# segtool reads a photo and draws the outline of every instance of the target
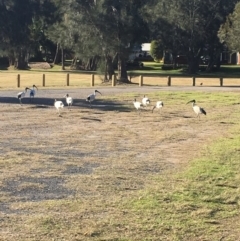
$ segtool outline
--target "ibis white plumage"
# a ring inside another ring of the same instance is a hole
[[[164,105],[162,101],[157,101],[155,106],[153,107],[152,111],[152,113],[155,108],[156,108],[160,110],[161,110]]]
[[[60,109],[63,109],[64,107],[64,105],[62,101],[58,101],[55,99],[54,105],[56,109],[58,112],[59,116],[61,116],[60,113]]]
[[[30,99],[33,99],[36,93],[36,89],[37,91],[38,89],[36,85],[33,85],[32,89],[30,89]]]
[[[146,107],[150,104],[150,99],[144,95],[143,99],[142,100],[142,105]]]
[[[18,98],[21,105],[22,105],[22,103],[21,99],[24,98],[27,92],[27,90],[30,90],[27,86],[24,91],[20,92],[17,94],[17,98]]]
[[[66,102],[69,108],[72,106],[73,102],[73,98],[68,95],[70,94],[66,94],[64,97],[66,98]]]
[[[200,118],[200,114],[202,114],[206,115],[206,112],[203,108],[196,105],[196,101],[194,100],[190,100],[192,101],[187,102],[187,104],[190,103],[192,103],[192,106],[194,111],[197,115],[198,118]]]
[[[136,99],[134,99],[133,103],[135,108],[136,108],[137,111],[140,111],[142,106],[144,105],[140,102],[136,101]]]
[[[102,95],[101,92],[100,92],[97,90],[95,90],[93,94],[88,95],[87,99],[86,97],[86,102],[87,100],[90,104],[90,108],[91,106],[91,102],[93,102],[94,101],[96,97],[96,93],[98,93]]]

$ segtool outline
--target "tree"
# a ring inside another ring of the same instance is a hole
[[[150,53],[152,57],[155,61],[158,61],[162,59],[163,57],[163,53],[164,49],[162,44],[159,40],[157,41],[158,40],[153,40],[151,43],[150,49]]]
[[[240,40],[239,42],[240,34],[240,2],[236,4],[236,5],[233,13],[229,15],[225,23],[221,25],[220,30],[219,28],[218,36],[221,42],[226,44],[230,50],[236,51],[240,51]]]
[[[1,37],[0,49],[4,50],[9,59],[9,65],[18,68],[22,69],[27,68],[28,59],[32,51],[36,51],[39,47],[40,41],[44,39],[44,26],[52,21],[53,21],[54,5],[51,1],[25,0],[17,1],[19,0],[10,0],[8,1],[1,1],[0,5],[2,12],[0,15],[0,17],[5,24],[2,26],[0,35]]]
[[[106,71],[109,71],[109,76],[111,76],[113,68],[112,65],[116,56],[118,59],[118,80],[127,82],[126,60],[130,50],[129,46],[137,40],[141,41],[145,35],[140,36],[139,34],[143,33],[144,27],[145,26],[140,14],[140,10],[144,3],[144,1],[130,0],[98,0],[94,1],[71,1],[69,12],[69,16],[71,28],[73,30],[74,40],[74,50],[80,59],[93,59],[104,60],[106,64],[105,67]]]
[[[160,39],[168,50],[172,50],[173,55],[179,54],[183,54],[187,56],[189,64],[188,65],[188,73],[196,73],[199,65],[199,60],[205,48],[210,56],[210,61],[212,64],[219,54],[221,46],[217,37],[217,33],[220,26],[225,20],[226,16],[233,10],[236,0],[203,0],[162,0],[154,2],[155,6],[154,8],[145,9],[145,17],[151,25],[152,35],[154,39]]]

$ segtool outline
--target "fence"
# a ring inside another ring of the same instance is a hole
[[[103,82],[103,77],[98,75],[90,74],[66,74],[44,74],[23,74],[23,81],[21,75],[22,74],[15,74],[16,83],[15,87],[21,88],[22,82],[25,86],[30,85],[28,82],[33,82],[39,86],[44,86],[42,87],[50,86],[76,86],[81,82],[80,86],[90,86],[92,87]],[[228,86],[233,85],[238,85],[239,79],[235,78],[212,77],[210,78],[198,76],[189,77],[173,76],[145,76],[141,75],[137,76],[131,77],[131,82],[136,84],[140,86],[147,85],[160,85],[165,86],[180,85],[184,86],[187,85],[192,86],[211,85],[220,86],[224,86],[224,79]],[[4,80],[6,86],[10,81],[13,85],[14,74],[9,75],[5,73],[5,76],[9,77],[9,80]],[[114,87],[117,83],[115,74],[114,77],[110,84]],[[2,88],[2,82],[0,77],[0,85]]]

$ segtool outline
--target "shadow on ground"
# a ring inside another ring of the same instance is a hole
[[[74,99],[73,109],[74,108],[81,108],[103,110],[113,111],[126,112],[131,112],[133,107],[131,105],[127,106],[123,103],[109,100],[96,100],[93,102],[91,108],[89,104],[89,103],[82,99]],[[30,108],[46,108],[53,107],[55,99],[53,98],[35,98],[31,100],[30,98],[23,98],[22,101],[22,106],[27,105],[32,107]],[[17,104],[21,105],[18,99],[13,97],[0,97],[0,103],[5,104]],[[62,100],[66,108],[68,108],[66,104],[65,99],[56,99],[58,100]]]

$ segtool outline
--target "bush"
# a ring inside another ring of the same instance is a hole
[[[155,61],[160,62],[160,61],[163,57],[163,47],[160,41],[154,40],[151,43],[150,49],[150,53],[152,57]]]

